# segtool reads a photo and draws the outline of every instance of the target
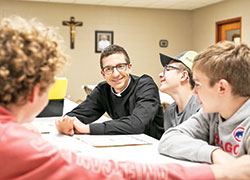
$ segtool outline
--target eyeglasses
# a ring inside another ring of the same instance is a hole
[[[117,64],[116,66],[106,66],[102,68],[103,71],[105,75],[109,75],[113,73],[114,71],[114,69],[115,67],[118,72],[123,72],[127,70],[128,64],[126,63],[119,63],[121,64]]]
[[[174,66],[168,65],[167,64],[164,68],[163,73],[164,75],[166,71],[177,70],[184,71],[184,69]]]

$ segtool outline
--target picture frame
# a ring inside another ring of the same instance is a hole
[[[97,53],[101,53],[105,47],[106,48],[109,45],[113,44],[114,40],[113,33],[114,35],[113,31],[95,31],[95,52]]]

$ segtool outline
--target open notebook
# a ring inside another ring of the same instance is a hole
[[[141,145],[150,145],[153,143],[151,142],[146,140],[140,135],[99,135],[74,135],[73,137],[81,141],[90,145],[98,148],[109,147],[132,146]]]

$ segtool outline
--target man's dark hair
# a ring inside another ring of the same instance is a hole
[[[100,66],[102,70],[103,68],[103,64],[102,59],[109,56],[113,54],[118,54],[120,53],[124,55],[125,57],[126,62],[129,64],[130,64],[130,60],[128,55],[124,48],[121,47],[117,45],[110,45],[104,49],[100,57]]]

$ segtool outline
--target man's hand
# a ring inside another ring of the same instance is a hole
[[[73,124],[74,124],[75,133],[82,134],[89,134],[90,132],[90,130],[89,125],[87,125],[83,123],[77,119],[76,118]]]
[[[218,164],[212,165],[210,166],[214,174],[216,180],[249,180],[250,178],[250,155],[244,155],[242,156],[234,159],[230,162],[229,162],[222,164]]]
[[[219,148],[213,151],[211,157],[212,155],[212,163],[215,164],[223,164],[233,162],[231,161],[236,160],[234,159],[236,158],[231,155],[223,151],[223,150]]]
[[[58,132],[69,135],[73,135],[74,133],[74,129],[73,122],[74,122],[76,118],[74,117],[65,116],[64,118],[63,116],[63,118],[56,121],[56,127],[58,131]]]

